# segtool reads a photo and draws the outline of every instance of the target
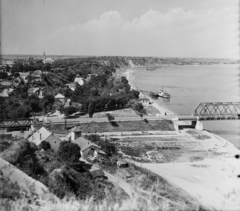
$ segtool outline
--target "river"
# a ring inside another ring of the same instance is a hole
[[[222,65],[185,65],[161,66],[157,69],[153,71],[146,71],[146,67],[136,67],[132,68],[134,71],[132,76],[135,85],[138,89],[150,91],[156,91],[162,88],[168,92],[172,96],[169,102],[164,101],[160,98],[157,102],[159,105],[163,105],[179,114],[193,114],[200,102],[240,102],[240,93],[239,86],[240,88],[239,65]],[[221,121],[204,121],[203,124],[204,128],[228,140],[232,143],[240,150],[240,120],[223,120]]]

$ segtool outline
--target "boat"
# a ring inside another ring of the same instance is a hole
[[[163,87],[162,89],[158,91],[158,96],[164,98],[170,98],[170,94],[163,90]]]

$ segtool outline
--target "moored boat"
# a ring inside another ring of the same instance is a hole
[[[163,87],[162,89],[158,91],[158,96],[164,98],[170,98],[170,94],[163,90]]]

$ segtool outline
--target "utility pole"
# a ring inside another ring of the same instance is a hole
[[[66,125],[64,127],[66,131],[67,128],[67,119],[65,115],[64,121],[64,125]]]

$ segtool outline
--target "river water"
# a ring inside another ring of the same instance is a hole
[[[163,66],[153,71],[146,71],[146,68],[142,67],[137,67],[133,68],[134,72],[132,76],[136,87],[141,90],[156,91],[162,88],[168,92],[171,96],[170,102],[163,101],[161,98],[156,102],[165,106],[179,114],[193,114],[200,102],[240,102],[240,87],[239,66],[237,65],[183,65],[175,66]],[[240,149],[240,120],[224,120],[222,121],[204,121],[203,124],[204,128],[228,140]]]

